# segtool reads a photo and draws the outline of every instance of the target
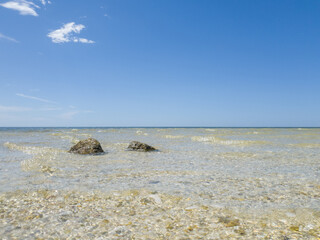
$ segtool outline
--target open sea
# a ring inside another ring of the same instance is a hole
[[[320,128],[315,128],[0,128],[0,239],[283,239],[320,239]],[[97,139],[106,153],[102,155],[77,155],[66,152],[77,142],[90,137]],[[125,150],[130,142],[135,140],[148,144],[160,150],[156,152],[137,152]]]

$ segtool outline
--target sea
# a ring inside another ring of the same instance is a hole
[[[320,128],[0,128],[0,239],[6,239],[320,239]],[[96,138],[106,153],[98,155],[81,155],[69,153],[68,150],[79,141],[89,138]],[[158,151],[150,152],[129,151],[127,147],[131,141],[138,141],[155,147]]]

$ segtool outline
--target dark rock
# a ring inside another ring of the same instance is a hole
[[[138,151],[146,152],[150,151],[154,151],[157,150],[153,147],[144,143],[139,142],[135,141],[132,141],[129,145],[127,149],[129,150]]]
[[[87,138],[89,139],[79,141],[79,142],[72,147],[71,148],[69,151],[70,153],[85,154],[95,154],[104,153],[104,152],[100,144],[97,140],[92,138]]]
[[[159,181],[150,181],[147,183],[152,184],[157,184],[161,182]]]

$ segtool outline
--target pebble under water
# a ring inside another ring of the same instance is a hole
[[[291,128],[97,128],[0,128],[0,235],[2,239],[320,239],[320,129]],[[66,152],[77,142],[90,137],[97,139],[107,154],[101,155],[77,155]],[[129,143],[135,140],[149,144],[160,150],[156,152],[135,152],[126,150]]]

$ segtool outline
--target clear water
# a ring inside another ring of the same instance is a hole
[[[109,128],[0,128],[0,192],[4,193],[19,189],[24,190],[49,189],[56,190],[74,190],[88,192],[96,190],[107,192],[137,189],[143,189],[190,198],[192,201],[216,207],[227,207],[251,209],[310,208],[320,211],[320,129],[271,128]],[[67,153],[71,146],[79,140],[90,137],[96,138],[108,154],[96,156],[83,156]],[[160,152],[138,152],[126,151],[129,142],[134,140],[144,142],[158,148]]]

